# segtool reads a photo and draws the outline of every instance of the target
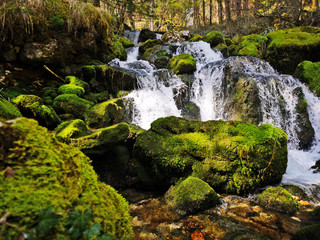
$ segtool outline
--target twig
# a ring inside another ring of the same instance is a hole
[[[59,76],[50,69],[45,65],[43,65],[43,67],[56,77],[64,82],[64,79]]]

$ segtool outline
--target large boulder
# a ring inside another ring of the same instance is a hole
[[[22,116],[18,108],[13,104],[9,101],[5,99],[0,97],[0,118],[8,120],[11,119],[15,118],[20,117]]]
[[[88,92],[90,87],[88,83],[85,82],[74,76],[68,76],[65,78],[65,82],[68,84],[61,85],[58,90],[58,93],[61,94],[74,94],[80,97],[81,97],[87,92]]]
[[[35,95],[20,95],[12,101],[16,104],[23,116],[36,119],[39,123],[41,125],[46,127],[50,129],[54,129],[61,121],[60,119],[52,107],[44,105],[42,99],[39,97]]]
[[[50,231],[50,237],[54,239],[71,239],[71,233],[66,227],[69,211],[75,209],[83,213],[86,209],[92,211],[93,221],[89,224],[99,223],[104,231],[114,239],[131,239],[132,231],[128,202],[111,187],[98,181],[98,177],[90,164],[90,160],[78,149],[57,141],[52,134],[44,128],[39,126],[35,120],[23,118],[0,123],[0,153],[1,157],[0,162],[0,190],[1,194],[0,211],[0,216],[7,216],[4,220],[16,227],[3,227],[1,234],[6,239],[19,239],[20,234],[31,232],[32,228],[39,223],[38,212],[42,209],[51,208],[54,213],[60,213],[60,224]],[[45,224],[50,229],[52,222]],[[48,220],[48,216],[43,217]]]
[[[240,38],[238,43],[234,45],[231,45],[230,48],[233,49],[232,55],[247,56],[251,56],[261,58],[263,58],[265,54],[266,44],[268,38],[264,36],[261,36],[256,34],[252,34],[252,35],[245,36]]]
[[[196,61],[192,55],[186,53],[182,53],[182,54],[176,56],[170,59],[170,60],[167,66],[168,69],[172,69],[173,70],[175,74],[179,74],[190,73],[194,72],[196,69]]]
[[[267,45],[267,51],[266,60],[270,62],[275,68],[283,73],[293,74],[298,64],[305,60],[314,61],[318,61],[320,58],[320,28],[310,27],[296,27],[298,28],[286,29],[280,30],[272,32],[267,35],[268,40]]]
[[[303,82],[309,86],[310,90],[314,92],[319,98],[320,96],[320,62],[303,61],[298,65],[296,70],[295,72],[295,76],[297,77]]]
[[[82,70],[84,81],[89,83],[92,91],[97,92],[107,91],[115,96],[120,91],[129,91],[133,90],[137,88],[137,80],[134,74],[124,69],[119,68],[106,65],[87,65],[82,67]]]
[[[144,29],[142,30],[141,30],[138,40],[138,42],[144,42],[150,39],[152,39],[150,40],[156,39],[156,33],[148,29]]]
[[[153,64],[158,68],[166,68],[168,63],[172,57],[174,55],[168,46],[155,45],[154,47],[148,48],[140,58],[144,60],[148,61]]]
[[[207,209],[216,205],[220,203],[220,200],[215,191],[207,183],[200,179],[195,177],[190,176],[184,180],[178,183],[174,186],[170,188],[166,194],[166,199],[170,206],[171,206],[182,215],[187,214],[194,213],[198,211]]]
[[[180,178],[192,175],[205,181],[217,191],[236,193],[248,193],[259,187],[279,182],[286,170],[287,162],[287,136],[282,130],[269,125],[258,126],[243,122],[233,121],[209,121],[205,122],[188,120],[175,117],[159,118],[151,124],[151,129],[139,135],[133,149],[134,157],[137,163],[137,171],[142,186],[153,188],[166,188]]]
[[[62,142],[69,143],[71,138],[78,138],[83,136],[88,135],[91,133],[84,121],[80,119],[76,119],[74,120],[66,121],[60,124],[54,131],[55,135],[58,140]]]
[[[156,40],[148,40],[139,46],[139,55],[141,56],[149,49],[157,45],[161,45],[163,44],[162,40],[158,39]]]
[[[202,38],[201,39],[202,41],[207,42],[209,43],[211,47],[215,47],[220,44],[223,43],[224,43],[224,37],[222,33],[217,31],[212,31],[208,33]]]

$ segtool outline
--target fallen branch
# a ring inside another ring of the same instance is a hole
[[[64,79],[59,76],[50,69],[45,65],[43,65],[43,67],[56,77],[64,82]]]

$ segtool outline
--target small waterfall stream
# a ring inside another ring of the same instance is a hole
[[[116,59],[109,63],[135,72],[138,80],[139,89],[132,92],[126,97],[133,105],[132,123],[148,129],[153,121],[159,118],[173,115],[182,116],[181,108],[176,100],[186,95],[189,101],[194,103],[200,110],[200,120],[204,121],[221,119],[226,120],[236,120],[230,109],[232,100],[229,93],[233,91],[233,79],[243,78],[245,84],[252,86],[253,91],[258,91],[256,124],[262,124],[269,123],[284,130],[288,134],[289,142],[289,158],[287,171],[283,178],[282,183],[287,184],[291,183],[302,186],[320,185],[320,174],[314,174],[310,168],[320,159],[320,99],[316,97],[302,84],[291,76],[278,74],[267,62],[251,57],[231,57],[224,59],[220,51],[210,48],[209,43],[201,42],[177,44],[175,55],[186,53],[193,55],[197,62],[197,69],[193,76],[193,83],[186,84],[182,79],[166,69],[157,69],[147,61],[137,60],[138,54],[138,46],[128,49],[128,60],[123,62]],[[307,101],[310,121],[315,131],[315,138],[313,145],[309,151],[299,150],[299,141],[297,132],[300,130],[297,124],[297,113],[296,109],[298,98],[294,91],[297,87],[301,87]]]

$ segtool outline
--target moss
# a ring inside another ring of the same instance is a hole
[[[293,240],[320,240],[320,226],[319,224],[315,224],[310,226],[304,227],[298,230],[293,234],[292,239]]]
[[[117,145],[125,142],[129,136],[130,133],[128,125],[124,123],[120,123],[115,125],[97,130],[91,134],[86,136],[81,137],[76,139],[71,139],[71,145],[78,147],[86,153],[98,153],[102,151],[104,152]]]
[[[166,195],[167,200],[172,207],[177,210],[181,213],[186,214],[193,213],[198,211],[207,209],[216,205],[220,203],[220,200],[215,191],[205,182],[198,178],[192,177],[190,176],[181,182],[176,184],[174,187],[170,188]]]
[[[114,35],[113,37],[122,43],[123,47],[126,48],[133,47],[134,45],[134,43],[126,37],[119,35]]]
[[[316,206],[318,207],[315,207],[312,213],[312,218],[317,221],[320,221],[320,206]]]
[[[88,92],[90,87],[88,83],[85,82],[74,76],[67,76],[65,79],[68,84],[65,84],[59,87],[58,92],[60,94],[74,94],[80,97],[84,95],[86,91],[87,92]]]
[[[120,106],[123,105],[121,99],[113,99],[96,105],[91,108],[86,112],[84,117],[86,122],[89,127],[94,128],[99,128],[108,126],[121,122],[124,116],[124,109]]]
[[[166,68],[167,65],[169,61],[172,57],[172,52],[166,47],[160,45],[156,45],[146,50],[140,58],[144,60],[146,60],[152,63],[158,68]]]
[[[223,43],[224,43],[224,37],[222,33],[217,31],[212,31],[210,32],[204,36],[201,40],[205,42],[208,42],[209,43],[211,47],[216,47],[218,44]]]
[[[44,128],[39,126],[36,121],[30,119],[23,118],[2,124],[0,130],[0,141],[2,146],[0,150],[1,161],[0,191],[1,195],[0,208],[0,216],[10,212],[7,222],[11,223],[14,228],[7,225],[2,230],[2,236],[6,239],[18,239],[21,233],[30,230],[37,221],[37,214],[42,208],[52,207],[53,211],[62,215],[61,222],[65,223],[67,219],[67,212],[73,209],[85,210],[91,208],[94,222],[99,222],[105,231],[115,239],[131,239],[132,230],[128,204],[113,188],[98,181],[98,177],[90,164],[90,160],[78,149],[59,142]],[[70,239],[69,232],[62,223],[50,237],[57,238]],[[6,178],[5,169],[8,165],[13,169],[15,175]]]
[[[261,58],[263,58],[265,53],[266,43],[268,39],[267,37],[254,34],[247,36],[241,38],[240,42],[236,45],[233,51],[233,55],[247,56],[251,56]]]
[[[185,53],[184,53],[170,59],[170,60],[167,66],[168,69],[172,69],[174,72],[176,74],[191,73],[195,71],[196,69],[196,62],[192,55]]]
[[[42,90],[43,94],[42,99],[43,100],[45,104],[50,105],[52,105],[54,98],[58,96],[57,89],[54,87],[44,87]]]
[[[151,48],[157,45],[161,45],[163,43],[162,40],[158,39],[156,40],[152,40],[150,39],[148,40],[141,45],[140,44],[139,50],[139,54],[142,55],[143,55],[146,50]]]
[[[300,80],[308,85],[311,91],[313,91],[319,98],[320,96],[320,62],[303,61],[297,67],[295,74],[295,76],[299,78]]]
[[[122,46],[122,42],[118,40],[117,40],[113,42],[112,43],[112,50],[116,58],[118,58],[123,61],[125,61],[127,58],[127,53],[123,45]]]
[[[320,32],[319,28],[314,28],[310,27],[308,28],[300,27],[296,28],[280,30],[272,32],[267,35],[268,40],[266,60],[267,60],[275,67],[279,70],[285,73],[293,74],[296,68],[299,63],[305,60],[313,61],[319,59],[320,55],[319,51],[320,49]]]
[[[13,100],[21,112],[23,116],[32,118],[36,119],[39,123],[41,125],[47,127],[51,129],[55,128],[61,121],[60,119],[52,107],[44,105],[41,98],[37,96],[33,95],[21,95],[19,96]]]
[[[280,181],[286,170],[287,162],[287,135],[281,130],[269,125],[256,126],[248,123],[232,121],[228,122],[220,121],[212,121],[204,122],[187,120],[182,118],[169,117],[158,119],[151,124],[151,129],[139,135],[135,144],[133,152],[135,158],[144,169],[139,169],[144,177],[142,183],[144,186],[164,188],[173,183],[181,177],[192,175],[201,179],[208,183],[215,189],[219,191],[237,193],[244,193],[253,191],[255,188]]]
[[[15,118],[20,117],[22,116],[18,108],[15,106],[10,102],[0,97],[0,118],[6,119],[7,120]]]
[[[291,194],[285,189],[281,187],[270,187],[258,195],[258,203],[263,206],[267,208],[273,209],[284,213],[293,213],[297,211],[299,206],[298,202],[292,198]]]
[[[71,114],[77,118],[83,118],[86,111],[88,111],[90,107],[94,105],[93,103],[87,100],[81,98],[74,94],[64,94],[57,96],[54,100],[53,105],[54,109],[60,114],[66,114],[64,113]]]
[[[107,101],[109,99],[109,95],[108,91],[101,91],[103,92],[96,93],[90,92],[84,96],[85,99],[90,101],[96,104],[99,103]]]
[[[60,124],[54,131],[56,137],[59,141],[69,143],[71,138],[77,138],[90,134],[90,132],[87,126],[84,121],[80,119],[78,119],[74,120],[66,121]]]
[[[197,34],[198,35],[196,35],[189,40],[191,42],[196,42],[202,40],[202,36],[201,36]]]

